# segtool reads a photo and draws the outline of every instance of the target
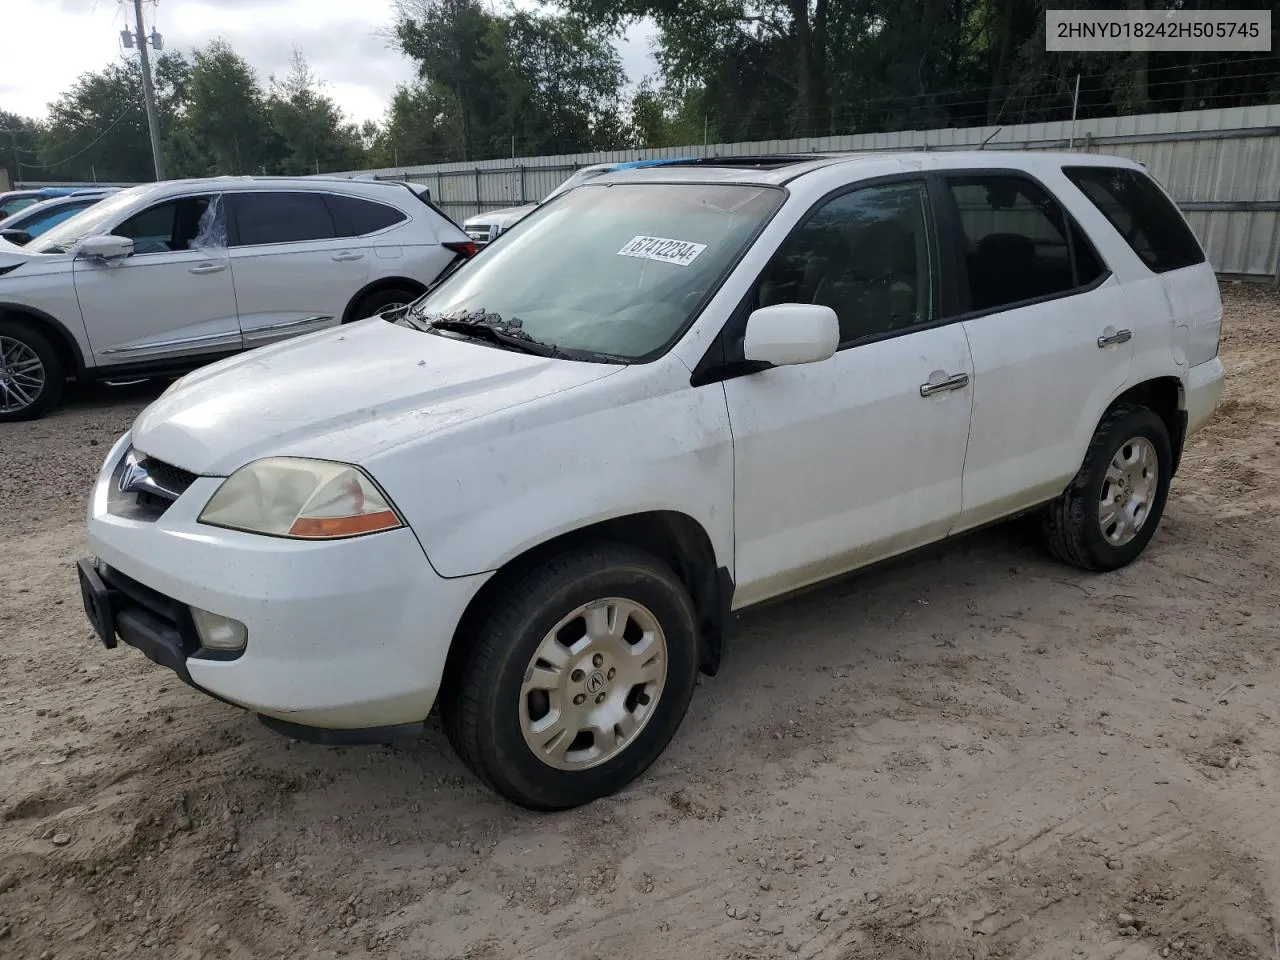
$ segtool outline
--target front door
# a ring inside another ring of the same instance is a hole
[[[134,240],[134,254],[121,261],[107,264],[77,257],[73,270],[75,287],[96,364],[101,367],[156,363],[234,351],[241,348],[235,293],[221,225],[222,210],[217,195],[206,194],[162,200],[124,219],[110,232]]]
[[[365,240],[342,237],[323,193],[302,191],[248,191],[231,194],[231,258],[242,334],[248,348],[340,323],[347,306],[364,284],[370,270]]]
[[[973,371],[962,326],[940,323],[936,237],[928,190],[923,180],[901,180],[857,188],[820,204],[788,237],[758,281],[750,306],[812,302],[833,307],[841,324],[841,348],[831,359],[818,363],[769,369],[724,382],[735,447],[736,606],[743,606],[944,537],[960,514],[962,474],[969,424]]]

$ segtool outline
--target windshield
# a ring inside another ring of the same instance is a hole
[[[20,196],[10,198],[0,202],[0,219],[7,217],[38,202],[39,197],[31,196]]]
[[[413,307],[415,314],[429,318],[483,311],[519,325],[530,338],[567,351],[586,351],[625,360],[641,359],[665,348],[678,335],[751,238],[782,202],[784,194],[777,188],[741,185],[648,183],[642,184],[585,185],[530,215],[517,231],[463,266]]]
[[[85,237],[99,232],[102,227],[113,220],[141,197],[156,189],[153,184],[124,190],[109,196],[45,232],[26,246],[25,250],[37,253],[67,253],[73,245]]]

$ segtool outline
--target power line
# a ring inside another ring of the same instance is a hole
[[[126,117],[130,111],[123,112],[105,128],[91,141],[79,151],[52,163],[44,164],[36,164],[22,163],[24,167],[39,169],[50,169],[61,165],[82,155],[98,143]]]

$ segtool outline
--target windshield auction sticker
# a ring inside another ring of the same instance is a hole
[[[618,255],[647,259],[682,266],[688,266],[705,250],[708,245],[666,238],[643,236],[635,236],[618,251]]]

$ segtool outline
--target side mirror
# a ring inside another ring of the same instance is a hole
[[[831,358],[838,348],[840,335],[837,315],[830,307],[810,304],[777,304],[755,310],[748,317],[744,339],[744,355],[746,360],[766,362],[776,367],[817,362]]]
[[[134,250],[134,241],[129,238],[107,234],[91,236],[82,240],[76,252],[78,256],[109,262],[121,260],[131,255]]]

